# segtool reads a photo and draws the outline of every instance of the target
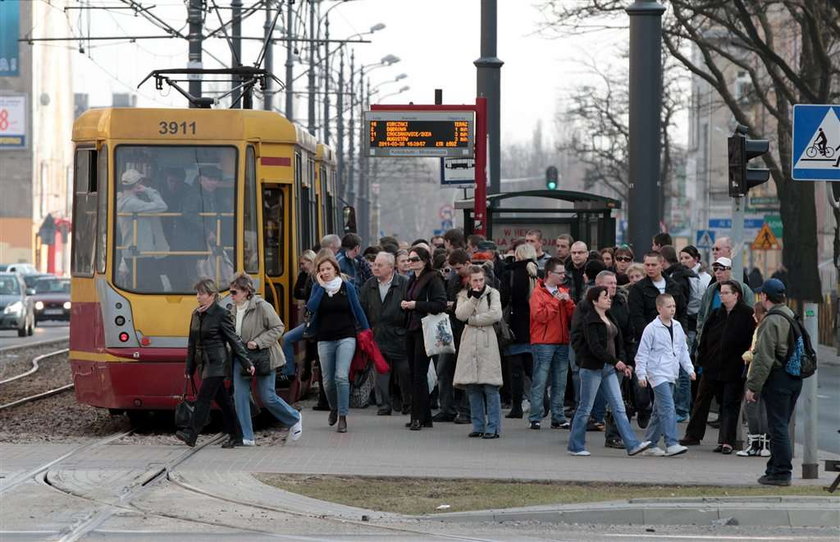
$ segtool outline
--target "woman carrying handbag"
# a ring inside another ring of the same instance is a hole
[[[429,395],[430,391],[427,378],[430,360],[426,350],[421,320],[428,314],[439,314],[446,310],[447,299],[444,284],[440,274],[432,269],[430,253],[424,247],[416,246],[410,249],[408,261],[412,273],[409,279],[405,300],[401,302],[401,308],[406,311],[406,348],[411,376],[412,392],[411,421],[406,425],[412,430],[420,430],[424,427],[430,428],[433,426]]]
[[[246,351],[235,331],[234,322],[230,313],[218,304],[219,290],[213,279],[205,278],[198,281],[194,287],[198,306],[192,313],[190,322],[185,373],[185,379],[191,379],[196,371],[200,371],[202,381],[198,392],[191,424],[188,428],[176,432],[176,437],[191,447],[195,446],[198,435],[204,426],[210,413],[211,402],[215,400],[223,415],[224,430],[228,435],[227,441],[222,444],[222,448],[233,448],[240,440],[236,417],[230,396],[224,385],[225,378],[231,373],[228,346],[242,369],[254,375],[254,367],[250,361]]]
[[[283,323],[271,305],[256,294],[252,278],[247,273],[237,273],[229,285],[230,297],[233,303],[230,309],[235,321],[236,334],[242,339],[256,368],[255,374],[257,391],[263,406],[281,423],[290,428],[289,435],[293,441],[297,441],[302,433],[302,415],[275,393],[276,371],[284,366],[286,360],[278,342],[284,331]],[[251,375],[234,369],[233,373],[234,391],[234,401],[237,417],[242,430],[242,446],[254,446],[255,442],[250,410]]]

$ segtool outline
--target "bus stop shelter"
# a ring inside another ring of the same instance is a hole
[[[505,252],[514,239],[522,237],[531,229],[540,229],[546,242],[564,233],[570,234],[574,239],[586,242],[589,247],[607,247],[616,245],[616,223],[611,211],[621,208],[621,202],[615,199],[583,192],[563,190],[531,190],[489,195],[487,209],[489,239],[494,241],[501,252]],[[456,200],[455,209],[463,211],[464,230],[469,236],[473,231],[474,199]]]

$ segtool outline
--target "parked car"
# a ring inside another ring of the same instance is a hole
[[[34,302],[35,324],[48,320],[58,320],[69,321],[71,305],[70,296],[70,280],[49,276],[35,281],[34,286],[34,294],[31,296]]]
[[[21,275],[16,272],[0,272],[0,330],[13,329],[18,330],[18,336],[22,337],[33,334],[35,325],[34,302],[26,293],[25,283]]]
[[[29,263],[13,263],[9,264],[0,264],[0,272],[6,272],[11,273],[15,272],[23,274],[36,274],[40,272],[37,269],[33,264]]]

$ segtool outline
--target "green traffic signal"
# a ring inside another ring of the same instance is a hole
[[[557,168],[554,166],[549,166],[546,170],[546,186],[548,190],[557,190],[558,186],[558,182],[559,174]]]

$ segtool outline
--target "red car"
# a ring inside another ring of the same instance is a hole
[[[35,293],[31,296],[34,302],[35,323],[47,320],[58,320],[69,321],[71,305],[70,296],[70,280],[53,277],[38,279],[34,285],[34,289]]]

